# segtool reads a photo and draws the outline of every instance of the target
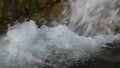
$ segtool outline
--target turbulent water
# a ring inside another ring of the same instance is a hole
[[[120,38],[119,34],[115,35],[113,34],[117,33],[112,29],[118,26],[119,24],[119,13],[118,15],[119,9],[116,5],[116,3],[119,3],[118,0],[99,0],[101,1],[95,0],[70,0],[71,6],[70,10],[66,9],[66,13],[63,14],[68,14],[65,19],[64,18],[62,22],[68,20],[67,24],[54,26],[52,27],[48,27],[44,25],[39,28],[35,23],[33,20],[24,22],[21,24],[17,24],[9,28],[6,34],[7,35],[2,36],[0,42],[0,67],[3,68],[49,68],[47,67],[56,68],[65,68],[70,65],[77,62],[77,61],[84,62],[88,60],[89,59],[95,58],[99,58],[108,59],[112,61],[117,59],[119,62],[120,58],[119,55],[119,51],[120,45],[119,47],[120,42]],[[116,50],[118,50],[118,53],[116,53]]]
[[[56,27],[51,27],[43,26],[39,28],[37,27],[33,21],[29,21],[31,22],[25,22],[22,24],[18,24],[10,28],[9,29],[6,36],[1,40],[1,47],[0,52],[1,50],[0,57],[0,62],[1,60],[0,66],[3,68],[14,68],[18,67],[25,68],[36,68],[40,67],[49,66],[53,67],[58,68],[64,67],[69,65],[76,61],[80,60],[82,62],[86,61],[91,58],[96,57],[98,56],[100,51],[102,51],[101,47],[106,47],[105,43],[110,43],[117,38],[119,37],[115,36],[97,36],[93,38],[80,36],[71,31],[68,27],[64,25],[60,25]],[[4,65],[5,64],[7,65]]]
[[[120,29],[120,10],[119,12],[120,5],[120,1],[118,0],[98,0],[100,1],[96,0],[69,0],[70,4],[70,6],[71,8],[66,9],[63,13],[65,17],[63,20],[66,24],[67,23],[69,28],[80,35],[89,36],[93,36],[101,34],[115,34],[117,33],[116,29]]]

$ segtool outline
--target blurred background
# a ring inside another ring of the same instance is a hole
[[[57,19],[63,10],[64,8],[63,6],[66,0],[0,0],[0,31],[1,33],[6,32],[6,30],[8,26],[8,24],[14,25],[12,24],[16,23],[14,22],[17,21],[21,22],[25,20],[25,19],[28,20],[30,19],[35,20],[38,25],[42,25],[42,24],[45,20],[48,21],[52,21],[54,18],[54,20]],[[44,24],[48,24],[50,23],[46,23]]]

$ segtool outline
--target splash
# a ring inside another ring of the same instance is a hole
[[[102,51],[101,47],[105,47],[105,43],[108,43],[113,41],[116,37],[110,36],[112,37],[102,36],[97,36],[93,38],[80,36],[70,30],[67,26],[63,25],[60,25],[55,27],[51,27],[43,26],[39,28],[35,25],[36,24],[32,21],[28,22],[25,22],[21,24],[17,24],[13,26],[10,28],[9,29],[6,36],[1,40],[1,42],[0,47],[1,45],[0,52],[0,66],[3,68],[14,68],[18,67],[23,68],[40,68],[38,67],[44,68],[45,66],[57,68],[63,68],[75,62],[76,61],[81,60],[81,62],[87,61],[89,59],[93,57],[97,57],[100,51]],[[4,65],[5,64],[7,65]]]
[[[88,36],[93,36],[102,34],[106,34],[113,35],[117,33],[117,30],[115,29],[119,29],[120,23],[119,25],[120,17],[119,10],[120,6],[119,8],[119,3],[120,1],[118,0],[99,0],[101,1],[95,0],[69,0],[70,6],[70,8],[66,9],[63,14],[64,14],[65,17],[64,17],[63,21],[67,23],[69,28],[73,31],[79,34],[79,35]]]
[[[63,19],[64,24],[66,25],[61,25],[61,24],[57,26],[49,27],[44,25],[39,28],[33,20],[24,22],[21,24],[17,24],[9,28],[6,35],[0,39],[0,67],[3,68],[44,68],[48,67],[55,68],[65,68],[73,63],[77,62],[78,61],[84,62],[88,60],[88,59],[97,58],[106,58],[107,56],[107,60],[110,56],[108,55],[113,55],[112,60],[114,58],[118,60],[120,59],[118,52],[116,55],[116,51],[117,49],[119,53],[120,36],[118,35],[114,35],[115,33],[114,29],[119,26],[119,9],[116,3],[118,3],[118,0],[99,0],[101,1],[95,0],[70,0],[71,8],[67,10],[68,15],[64,17],[67,17]],[[65,20],[67,20],[67,18],[69,22],[64,21]],[[62,13],[65,14],[67,14],[66,13]]]

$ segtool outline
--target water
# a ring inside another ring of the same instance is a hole
[[[25,22],[21,24],[17,24],[14,26],[10,27],[5,37],[1,39],[1,47],[0,52],[1,50],[0,57],[0,62],[1,60],[0,66],[3,68],[14,68],[18,67],[23,68],[37,68],[47,66],[58,68],[62,67],[63,68],[79,60],[82,62],[84,62],[94,57],[98,57],[98,56],[100,53],[100,51],[103,51],[102,47],[108,47],[104,44],[114,42],[112,41],[118,38],[117,34],[116,36],[104,36],[88,37],[80,36],[77,34],[71,31],[68,27],[64,25],[60,25],[55,27],[51,27],[43,26],[39,28],[35,25],[36,24],[32,21],[28,22]],[[5,64],[7,65],[4,65]]]
[[[118,33],[114,31],[118,28],[119,28],[120,24],[119,25],[120,19],[120,10],[119,12],[120,5],[120,1],[118,0],[99,0],[101,1],[95,0],[69,0],[70,4],[70,8],[66,9],[63,14],[67,14],[63,16],[65,16],[66,17],[62,20],[67,23],[69,28],[80,35],[87,36],[93,36],[101,34],[114,34]]]
[[[64,25],[60,24],[56,26],[50,27],[44,25],[40,27],[37,26],[34,21],[30,20],[30,21],[23,22],[22,24],[17,24],[9,28],[6,34],[2,36],[1,35],[0,46],[0,67],[3,68],[49,68],[47,67],[54,68],[65,68],[70,65],[79,61],[83,63],[89,60],[90,59],[98,58],[107,59],[111,61],[119,61],[120,59],[119,54],[119,50],[120,38],[119,34],[116,34],[116,31],[112,30],[115,28],[119,25],[119,9],[115,6],[117,1],[118,0],[103,0],[99,1],[95,0],[70,0],[71,5],[71,9],[66,9],[66,12],[62,14],[69,14],[61,21],[65,24]],[[65,21],[68,20],[69,22]],[[117,52],[115,51],[118,50]]]

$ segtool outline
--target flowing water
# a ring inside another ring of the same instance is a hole
[[[119,55],[120,56],[119,52],[120,46],[119,47],[120,42],[120,38],[119,33],[114,30],[119,27],[119,9],[118,4],[119,6],[119,0],[99,0],[101,1],[95,0],[70,0],[70,8],[65,10],[63,13],[64,17],[63,18],[60,22],[56,22],[60,25],[49,27],[44,25],[40,27],[37,26],[34,21],[30,20],[30,21],[23,22],[22,24],[17,24],[9,28],[6,34],[2,36],[1,35],[0,46],[0,68],[68,68],[66,67],[75,63],[79,62],[83,63],[89,60],[90,59],[98,58],[107,59],[111,61],[119,61],[120,59]],[[59,23],[63,23],[64,24],[59,24]]]
[[[120,22],[119,24],[120,18],[120,10],[119,12],[120,5],[120,1],[118,0],[99,0],[101,1],[95,0],[69,0],[70,4],[70,6],[71,8],[66,9],[63,14],[66,14],[65,18],[62,20],[65,21],[67,23],[69,28],[75,32],[79,33],[80,35],[87,36],[93,36],[103,34],[115,34],[115,32],[113,32],[117,29],[115,28],[120,28]]]

